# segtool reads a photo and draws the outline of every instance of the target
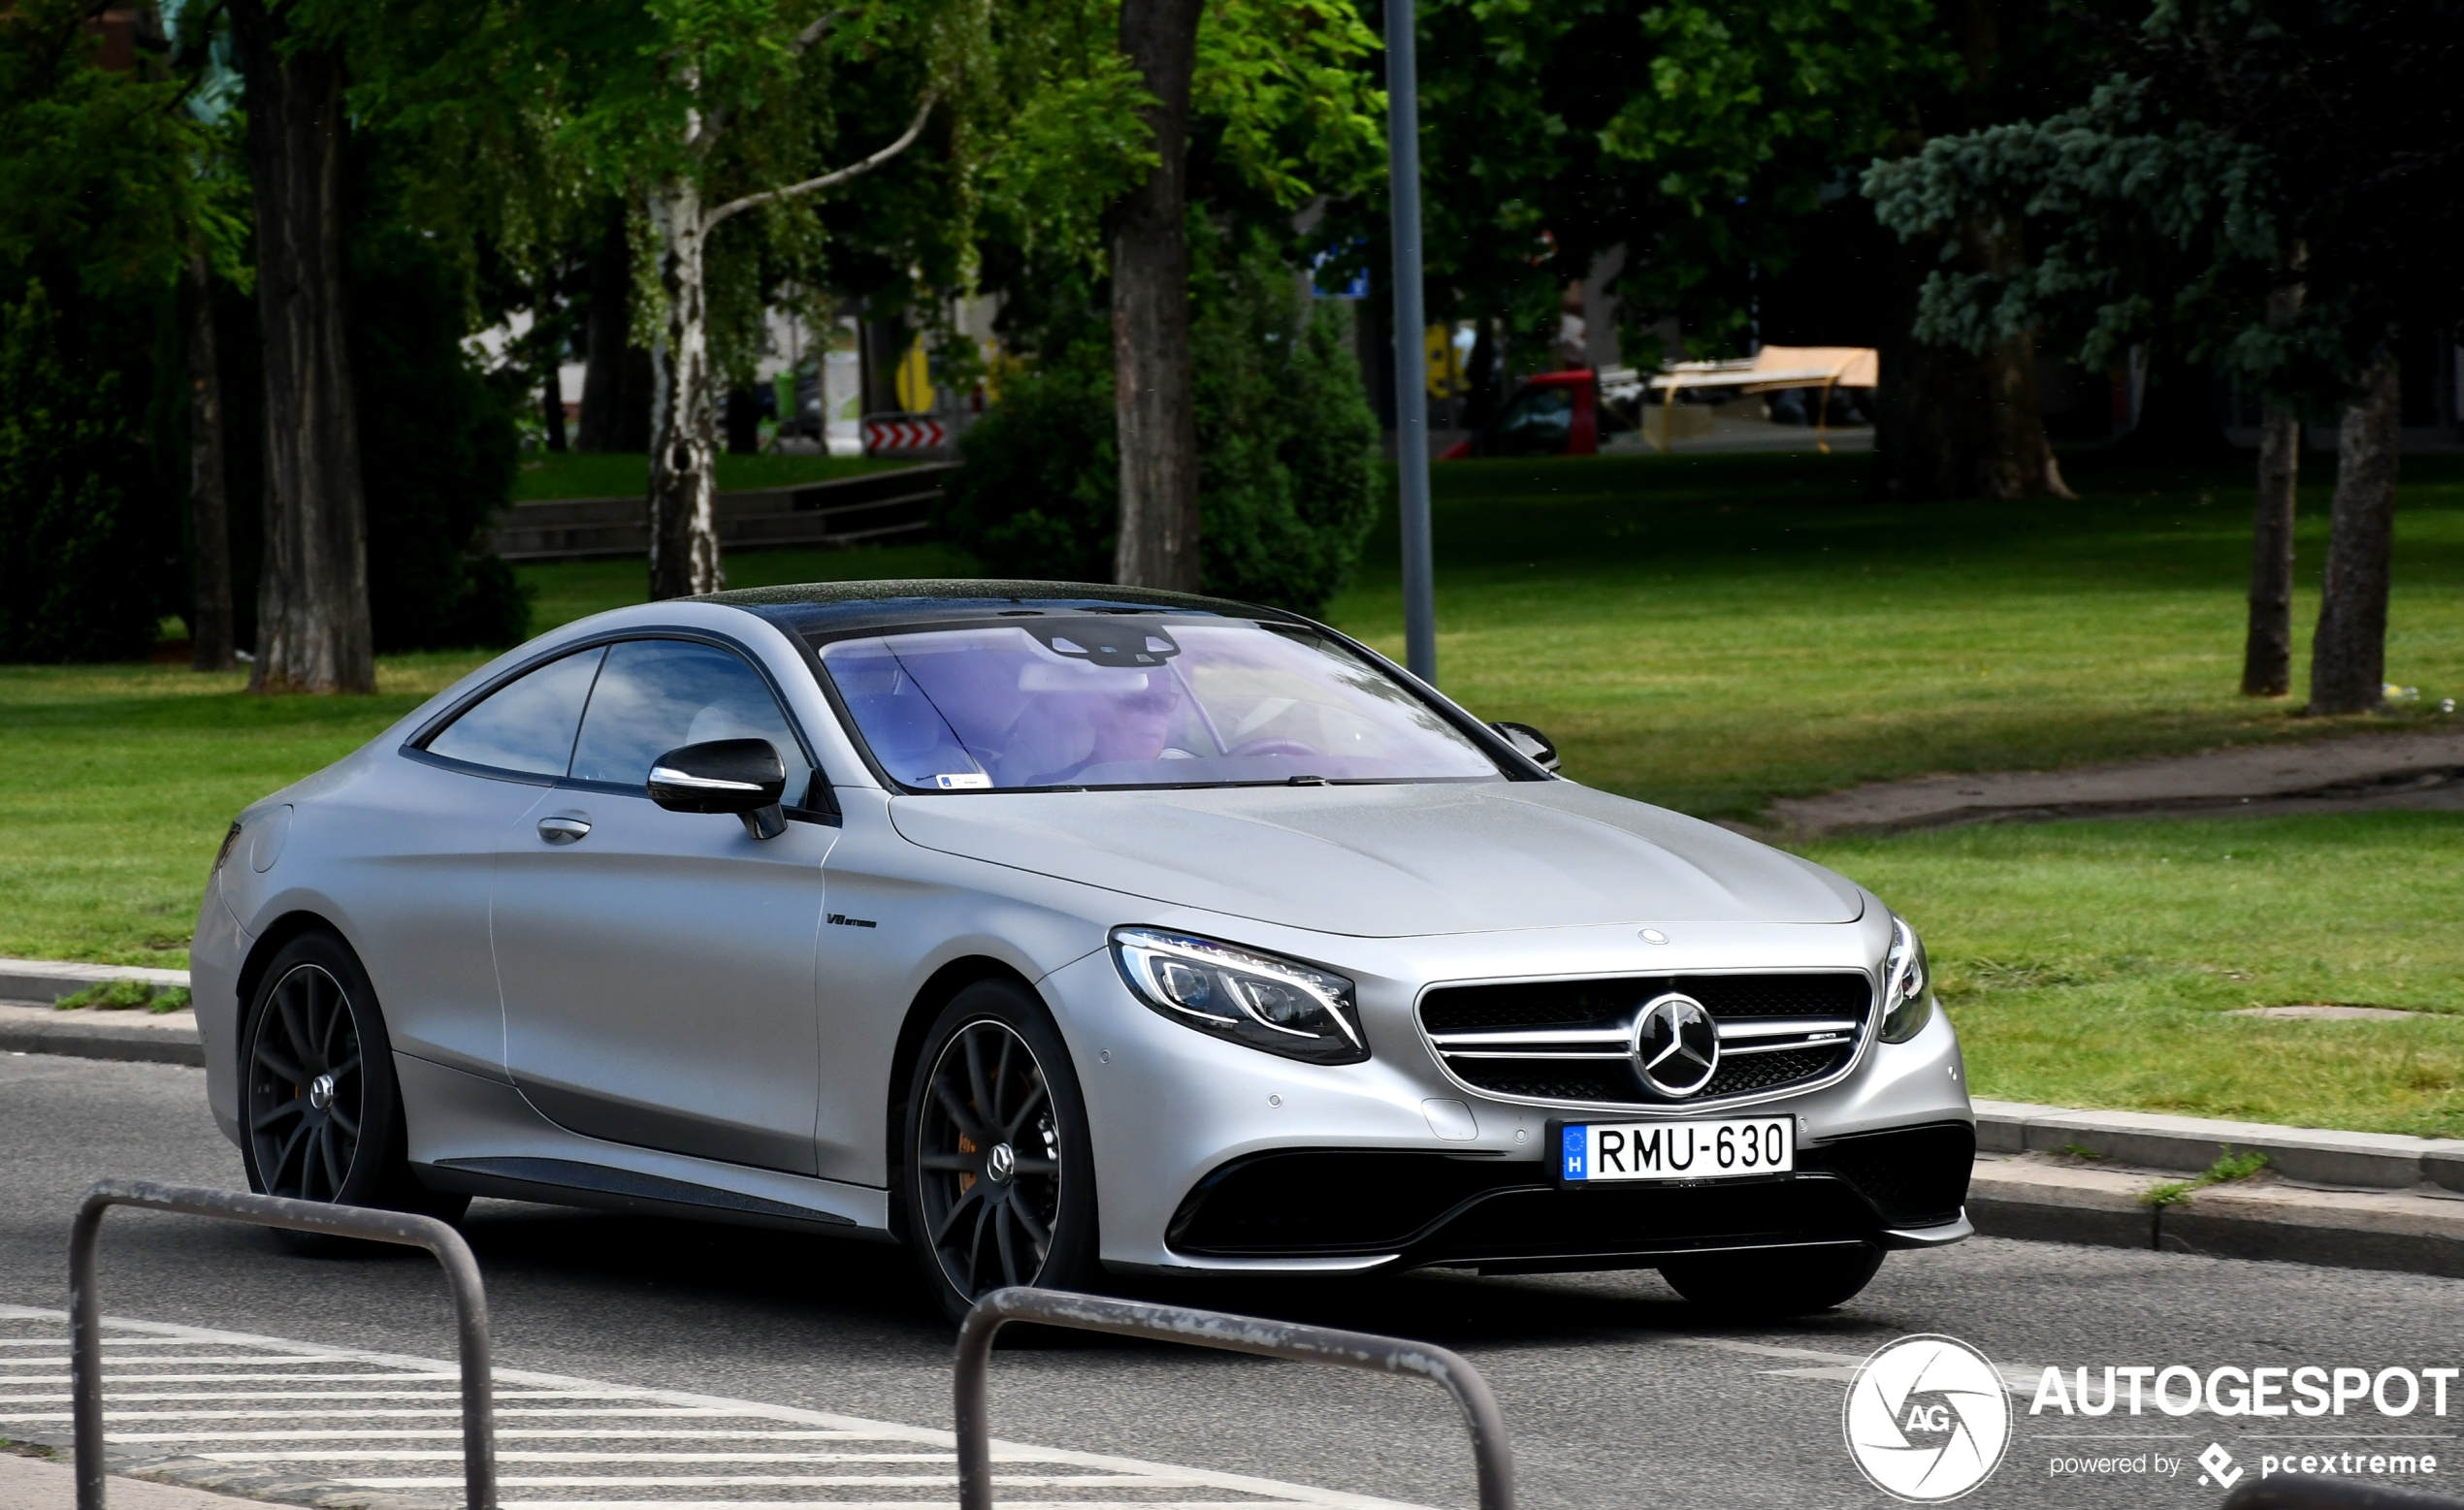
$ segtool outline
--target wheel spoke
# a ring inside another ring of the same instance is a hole
[[[1022,1202],[1014,1200],[1008,1204],[1010,1215],[1024,1232],[1033,1244],[1039,1270],[1050,1246],[1050,1234]]]
[[[1009,1208],[1012,1203],[1004,1203],[1002,1210],[995,1213],[994,1233],[1004,1284],[1017,1285],[1023,1282],[1019,1272],[1017,1259],[1011,1236],[1012,1222],[1013,1213]]]
[[[257,1113],[251,1122],[251,1132],[263,1133],[283,1117],[304,1115],[308,1108],[304,1097],[295,1096]]]
[[[972,1100],[978,1115],[988,1125],[997,1125],[997,1118],[987,1083],[982,1058],[980,1033],[972,1028],[965,1033],[963,1043],[968,1079]]]
[[[276,1006],[279,1012],[286,1038],[294,1059],[304,1067],[304,1072],[312,1072],[317,1062],[309,1033],[303,1019],[304,1006],[302,999],[310,990],[306,981],[307,971],[296,971],[280,984],[276,994]]]
[[[328,1108],[329,1119],[337,1129],[355,1143],[360,1132],[358,1121],[343,1106],[341,1098],[338,1096]]]
[[[917,1161],[922,1170],[941,1173],[981,1173],[981,1159],[964,1153],[922,1154]]]
[[[935,1078],[932,1089],[943,1109],[968,1138],[980,1143],[985,1141],[984,1129],[964,1101],[961,1093],[951,1085],[946,1075]]]
[[[986,1186],[980,1181],[968,1189],[951,1207],[942,1219],[932,1237],[933,1245],[937,1249],[947,1245],[950,1236],[970,1206],[980,1203]]]
[[[969,1259],[966,1290],[970,1300],[982,1294],[986,1288],[977,1281],[983,1266],[985,1242],[988,1227],[995,1214],[993,1205],[989,1202],[980,1205],[977,1223],[969,1243]]]
[[[1001,1098],[1009,1092],[1012,1052],[1017,1044],[1016,1036],[1006,1031],[1000,1031],[1000,1053],[989,1089],[990,1098],[986,1107],[986,1114],[989,1125],[1006,1126],[1006,1121],[999,1109]]]
[[[1022,1106],[1013,1113],[1002,1129],[1003,1140],[1015,1143],[1022,1127],[1042,1105],[1046,1097],[1047,1088],[1039,1076]]]
[[[305,1117],[282,1143],[271,1166],[262,1169],[261,1173],[266,1183],[268,1194],[283,1195],[284,1173],[290,1168],[294,1155],[302,1150],[311,1130],[311,1123]]]
[[[338,1200],[347,1173],[347,1161],[343,1159],[340,1149],[338,1132],[330,1119],[317,1133],[317,1146],[321,1162],[328,1183],[329,1197]]]
[[[330,1069],[341,1055],[338,1040],[347,1033],[349,1021],[348,1008],[338,989],[329,989],[322,1012],[311,1018],[318,1037],[317,1055]]]
[[[1015,1177],[1021,1178],[1032,1175],[1057,1176],[1059,1173],[1058,1160],[1020,1156],[1015,1161]]]
[[[284,1059],[267,1040],[261,1026],[255,1056],[257,1063],[274,1074],[278,1079],[296,1086],[303,1085],[310,1077],[305,1070],[295,1063]]]

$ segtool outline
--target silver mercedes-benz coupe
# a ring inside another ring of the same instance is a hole
[[[1652,1267],[1697,1302],[1777,1312],[1822,1308],[1858,1293],[1889,1251],[1960,1239],[1974,1134],[1960,1052],[1912,929],[1854,883],[1730,831],[1566,781],[1537,730],[1480,722],[1367,648],[1300,616],[1204,597],[1079,584],[964,581],[841,584],[734,592],[619,610],[561,627],[470,674],[351,755],[245,810],[214,861],[192,954],[213,1111],[262,1192],[457,1214],[472,1195],[705,1217],[906,1242],[952,1313],[1002,1283],[1089,1288],[1113,1273],[1331,1274],[1431,1265],[1502,1272]]]

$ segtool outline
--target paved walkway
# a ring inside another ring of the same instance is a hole
[[[2464,810],[2464,727],[2425,731],[2328,738],[2221,750],[2188,755],[2055,770],[1939,775],[1868,785],[1808,798],[1774,800],[1763,815],[1767,825],[1796,837],[1886,832],[1981,822],[2127,816],[2175,818],[2365,811],[2374,809]]]

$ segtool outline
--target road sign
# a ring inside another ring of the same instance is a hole
[[[927,415],[868,417],[863,423],[865,451],[869,455],[886,455],[939,450],[948,444],[948,432],[943,420]]]

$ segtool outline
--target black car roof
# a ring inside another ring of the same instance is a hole
[[[1113,585],[1000,579],[910,579],[802,584],[727,591],[690,600],[743,608],[799,634],[833,637],[866,629],[1051,613],[1167,613],[1305,624],[1311,622],[1284,611],[1191,594]]]

